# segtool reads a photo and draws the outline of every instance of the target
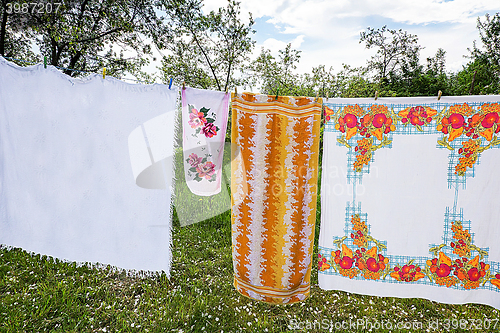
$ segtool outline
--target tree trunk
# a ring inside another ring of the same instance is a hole
[[[472,93],[474,89],[475,80],[477,72],[477,70],[475,70],[473,76],[470,89],[468,94],[471,95],[472,95]]]
[[[54,38],[51,37],[51,65],[56,66],[57,66],[58,61],[57,50],[57,44]]]
[[[225,88],[224,89],[227,93],[228,91],[228,89],[230,78],[231,69],[232,61],[229,62],[227,77],[226,80]]]
[[[70,69],[74,69],[75,66],[81,57],[82,53],[82,51],[77,51],[76,54],[71,57],[70,63],[68,67]],[[65,70],[64,73],[70,76],[74,76],[76,72],[75,72],[71,70]]]
[[[7,14],[5,6],[4,5],[4,10],[3,10],[1,23],[0,32],[0,55],[4,56],[5,54],[6,33],[6,29],[8,14]]]

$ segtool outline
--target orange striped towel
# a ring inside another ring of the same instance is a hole
[[[315,103],[314,98],[297,97],[278,97],[245,93],[232,96],[232,175],[231,179],[232,197],[232,248],[235,288],[242,294],[253,299],[276,304],[295,303],[308,297],[310,290],[310,280],[316,213],[317,193],[317,180],[321,111],[321,100]]]

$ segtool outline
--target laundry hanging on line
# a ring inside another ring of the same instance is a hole
[[[253,299],[276,304],[292,303],[306,299],[310,292],[310,279],[316,214],[317,172],[321,115],[321,101],[315,102],[314,98],[279,97],[245,93],[232,95],[232,175],[231,179],[232,197],[232,250],[235,288],[242,294]]]
[[[500,235],[494,221],[500,212],[494,201],[496,193],[495,167],[499,161],[500,95],[434,98],[329,99],[325,109],[326,120],[322,188],[322,220],[320,240],[319,277],[320,287],[378,296],[423,297],[445,303],[483,303],[499,308],[500,276],[500,250],[495,241]],[[1,207],[0,242],[69,260],[102,262],[125,268],[170,271],[170,203],[172,179],[173,139],[177,91],[158,85],[145,87],[125,84],[112,78],[102,79],[97,75],[85,80],[70,79],[53,69],[39,66],[21,68],[0,59],[0,157],[3,169]],[[319,138],[319,106],[311,99],[247,94],[233,97],[233,210],[232,214],[234,285],[243,295],[270,303],[291,303],[308,297],[314,224],[316,191],[312,186],[316,179]],[[145,226],[135,223],[138,216],[149,224]],[[301,215],[302,224],[293,219]]]
[[[227,186],[230,173],[230,167],[228,159],[230,152],[230,144],[225,142],[229,110],[230,94],[223,92],[183,87],[181,91],[182,101],[182,118],[181,122],[182,142],[181,164],[176,158],[176,167],[177,177],[174,202],[181,227],[206,220],[230,209],[230,196]],[[226,153],[226,162],[223,160]]]
[[[500,163],[500,96],[381,98],[376,101],[368,98],[352,99],[330,99],[325,104],[325,123],[321,193],[321,229],[319,243],[318,281],[321,288],[385,297],[417,297],[445,303],[480,303],[500,308],[500,229],[498,223],[500,208],[497,202],[499,185],[498,170]]]
[[[184,167],[187,185],[194,194],[205,196],[213,195],[219,193],[221,189],[222,167],[225,140],[228,118],[230,94],[222,92],[183,87],[182,92],[182,119]]]
[[[51,66],[19,67],[0,58],[0,153],[2,194],[0,198],[0,243],[47,255],[78,262],[97,262],[127,269],[170,272],[171,258],[171,202],[173,133],[178,91],[162,85],[139,85],[125,83],[113,78],[94,75],[84,79],[73,79],[61,73]]]

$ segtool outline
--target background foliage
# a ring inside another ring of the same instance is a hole
[[[63,4],[57,10],[45,11],[9,12],[9,0],[0,0],[0,55],[32,62],[41,62],[46,56],[49,64],[75,70],[97,72],[106,66],[107,73],[119,78],[128,75],[143,80],[168,82],[172,77],[179,86],[183,82],[191,87],[224,91],[240,87],[267,94],[320,96],[327,97],[369,97],[378,91],[380,96],[411,96],[436,95],[440,89],[444,95],[500,94],[500,13],[477,18],[478,41],[473,41],[466,56],[470,60],[458,72],[447,72],[446,67],[446,52],[439,48],[434,56],[421,61],[420,52],[424,47],[419,44],[418,36],[402,30],[394,30],[384,26],[379,28],[369,27],[360,34],[359,42],[376,51],[375,55],[367,60],[366,66],[355,68],[346,63],[336,71],[319,64],[309,73],[297,73],[296,69],[301,57],[301,51],[292,49],[289,43],[275,58],[268,49],[263,49],[255,59],[249,59],[256,42],[252,39],[254,22],[251,13],[241,13],[239,1],[231,0],[218,10],[204,13],[202,0],[57,0]],[[144,67],[156,59],[154,54],[162,54],[161,65],[155,73],[147,72]],[[66,75],[81,76],[85,73],[66,70]],[[28,5],[29,1],[21,0],[16,2],[19,6]],[[54,4],[55,0],[43,0],[45,4]]]

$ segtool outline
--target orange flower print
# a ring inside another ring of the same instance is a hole
[[[485,128],[490,128],[494,125],[498,123],[500,118],[497,112],[492,112],[486,115],[481,123],[481,125]]]
[[[485,281],[487,273],[489,277],[489,272],[490,266],[484,262],[480,262],[478,254],[474,259],[470,260],[466,257],[461,258],[457,259],[453,262],[452,269],[454,269],[454,274],[460,281],[462,285],[465,289],[474,289],[479,287],[480,283]]]
[[[331,115],[332,117],[335,113],[332,109],[326,106],[325,105],[324,110],[325,122],[327,122],[331,120]]]
[[[500,133],[500,117],[498,112],[491,112],[484,114],[482,112],[489,110],[486,108],[480,112],[475,114],[467,120],[467,124],[464,129],[466,136],[476,139],[483,136],[486,140],[491,141],[493,138],[493,134]]]
[[[500,289],[500,274],[496,274],[494,279],[490,280],[490,282],[498,288]]]
[[[346,114],[343,119],[345,123],[345,124],[348,128],[352,128],[356,126],[358,122],[356,116],[352,114]]]
[[[401,267],[400,266],[396,266],[395,265],[394,270],[390,275],[391,277],[399,281],[404,282],[410,282],[417,281],[420,279],[425,277],[425,274],[422,273],[421,268],[417,265],[415,265],[411,262],[408,263]]]
[[[345,114],[350,113],[356,116],[360,117],[365,114],[365,111],[357,104],[353,105],[348,105],[344,107],[343,114]]]
[[[464,230],[462,225],[460,221],[453,221],[451,227],[453,234],[453,238],[457,242],[451,242],[450,246],[454,249],[453,253],[461,257],[469,257],[471,252],[470,247],[471,242],[472,238],[468,230]]]
[[[438,144],[452,150],[456,150],[448,143],[464,135],[469,138],[468,141],[462,141],[462,147],[458,149],[459,158],[459,162],[455,167],[455,174],[461,176],[465,176],[468,168],[472,168],[477,161],[480,153],[488,149],[500,144],[500,140],[495,135],[500,132],[500,104],[496,103],[492,104],[487,103],[482,105],[476,110],[465,103],[451,106],[439,122],[436,129],[444,134],[443,139],[438,140]],[[483,138],[490,142],[486,145],[483,144]]]
[[[429,276],[433,278],[438,285],[442,285],[448,287],[455,285],[458,281],[456,277],[451,274],[452,270],[452,262],[450,258],[442,252],[439,252],[439,258],[434,258],[431,260],[427,260],[426,264],[427,264],[426,270]]]
[[[344,107],[343,111],[337,121],[335,128],[341,132],[346,134],[346,140],[348,140],[357,134],[369,138],[373,136],[379,140],[383,140],[383,134],[387,134],[396,129],[387,106],[383,105],[373,105],[370,107],[368,112],[365,111],[357,105],[349,105]]]
[[[428,124],[432,122],[433,118],[437,113],[437,111],[429,107],[419,106],[413,106],[415,107],[410,107],[403,110],[397,114],[401,117],[401,122],[405,125],[410,124],[417,127],[417,129],[422,130],[421,127]]]
[[[390,111],[389,111],[387,106],[386,105],[382,105],[374,104],[372,105],[371,105],[369,109],[371,114],[375,114],[382,113],[388,115],[390,114]]]
[[[457,104],[450,107],[443,118],[441,120],[436,129],[444,134],[444,135],[448,135],[448,141],[450,142],[454,140],[463,134],[465,129],[467,126],[466,118],[474,113],[474,109],[466,103],[462,104]]]
[[[386,115],[382,113],[379,113],[375,115],[372,122],[374,127],[377,128],[381,128],[385,123],[385,122],[387,119]]]
[[[450,113],[457,113],[467,117],[471,115],[475,112],[473,108],[466,103],[462,103],[464,104],[457,104],[450,107],[449,110]]]
[[[333,259],[333,263],[340,274],[346,277],[353,278],[359,273],[356,267],[353,267],[354,260],[353,259],[353,252],[344,244],[342,244],[342,250],[332,251],[331,255]]]
[[[463,156],[459,158],[459,163],[455,167],[455,174],[462,176],[466,174],[467,168],[472,168],[477,160],[478,156],[478,151],[480,147],[480,140],[468,139],[470,140],[461,143],[463,147],[458,150],[458,153]]]
[[[358,246],[359,247],[366,247],[368,243],[366,237],[368,233],[368,229],[365,222],[361,221],[360,217],[357,213],[356,215],[351,215],[351,222],[353,225],[353,231],[356,233],[351,233],[350,237],[354,240],[354,244]]]
[[[357,145],[355,148],[355,152],[357,153],[356,158],[356,160],[353,165],[353,169],[358,172],[362,172],[361,171],[364,165],[368,165],[371,159],[372,155],[371,151],[373,140],[374,139],[368,139],[364,138],[360,140],[357,140]]]
[[[344,134],[336,140],[350,149],[352,148],[348,141],[352,138],[357,135],[364,137],[363,139],[357,141],[358,145],[355,147],[356,159],[353,164],[353,169],[357,172],[362,172],[364,166],[368,166],[371,160],[373,151],[388,145],[392,142],[386,134],[396,130],[396,126],[392,117],[393,115],[386,105],[371,105],[367,111],[356,104],[344,106],[342,112],[339,111],[339,115],[335,122],[335,129]],[[325,116],[328,120],[328,114],[334,111],[325,107]],[[375,145],[375,139],[381,142]]]
[[[319,257],[318,264],[318,268],[320,271],[324,271],[330,268],[330,264],[328,264],[327,259],[320,254],[318,254],[318,259]]]
[[[462,134],[464,130],[465,119],[462,114],[458,113],[453,113],[447,117],[442,118],[441,123],[437,126],[437,130],[442,132],[443,134],[448,135],[448,141],[451,142]]]

